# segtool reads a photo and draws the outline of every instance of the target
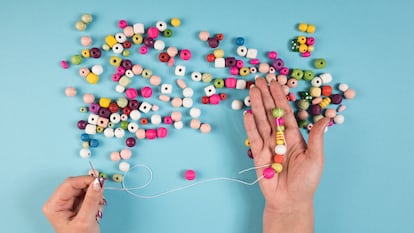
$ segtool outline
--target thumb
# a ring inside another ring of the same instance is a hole
[[[322,159],[323,159],[324,153],[324,135],[325,129],[328,125],[330,121],[330,118],[323,118],[318,121],[315,124],[310,131],[308,139],[308,149],[307,147],[308,154],[311,158]]]
[[[96,217],[98,213],[98,212],[101,208],[101,204],[103,199],[103,187],[104,179],[102,178],[96,178],[89,186],[87,190],[81,207],[76,217],[85,222],[91,221],[96,222]]]

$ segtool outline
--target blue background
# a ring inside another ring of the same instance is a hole
[[[347,102],[348,108],[345,112],[345,124],[331,128],[326,135],[326,162],[322,179],[315,200],[315,232],[395,232],[404,233],[413,232],[414,186],[412,167],[414,160],[412,149],[413,131],[411,97],[414,84],[413,73],[413,2],[407,0],[383,1],[302,1],[217,1],[160,1],[61,1],[25,1],[2,1],[0,9],[1,33],[0,91],[2,124],[1,141],[2,177],[0,195],[0,232],[54,232],[40,210],[43,204],[65,177],[84,174],[89,170],[87,161],[79,158],[80,142],[76,122],[86,117],[77,110],[83,105],[80,96],[88,92],[101,96],[116,97],[113,84],[109,78],[113,68],[107,67],[97,86],[88,85],[77,74],[77,67],[66,71],[60,68],[59,61],[81,51],[79,40],[82,35],[92,35],[96,46],[100,46],[105,35],[119,31],[116,26],[120,18],[132,23],[141,22],[147,25],[176,16],[182,20],[182,26],[174,30],[175,36],[166,44],[193,49],[192,62],[177,62],[187,66],[188,71],[209,71],[217,76],[226,76],[225,70],[215,70],[202,59],[210,51],[206,44],[196,38],[200,30],[226,34],[223,49],[234,54],[235,46],[231,39],[244,35],[248,47],[257,48],[261,57],[269,50],[276,50],[290,67],[310,68],[311,59],[300,58],[298,54],[289,51],[288,44],[291,39],[301,34],[296,28],[296,23],[305,22],[316,24],[316,50],[312,58],[323,57],[329,62],[325,71],[333,73],[335,83],[346,82],[357,91],[357,99]],[[259,187],[221,181],[202,185],[154,199],[138,199],[123,192],[107,190],[105,194],[109,204],[105,209],[101,232],[217,232],[260,233],[263,202]],[[241,111],[232,111],[229,100],[217,106],[202,106],[202,121],[211,123],[213,130],[211,134],[203,135],[191,129],[171,130],[169,137],[161,140],[137,142],[131,164],[143,163],[151,167],[154,173],[153,183],[139,193],[151,195],[188,184],[182,177],[182,172],[190,167],[198,172],[198,180],[220,177],[232,177],[250,181],[255,179],[254,174],[237,175],[239,170],[252,166],[252,161],[246,156],[245,137]],[[102,146],[93,150],[92,160],[96,168],[110,173],[116,172],[116,164],[109,160],[109,152],[123,148],[122,140],[106,139],[101,141]],[[171,68],[157,62],[154,50],[150,55],[132,57],[145,67],[151,68],[167,82],[173,83],[175,77]],[[77,32],[73,25],[84,13],[92,13],[95,19],[85,32]],[[63,93],[67,86],[76,86],[80,94],[77,98],[67,98]],[[129,183],[133,184],[145,180],[145,174],[135,170],[135,176],[129,176]],[[244,97],[247,92],[240,91],[236,93],[227,92],[232,99]],[[195,84],[188,80],[200,96],[204,84]],[[84,66],[90,66],[99,62],[89,60]]]

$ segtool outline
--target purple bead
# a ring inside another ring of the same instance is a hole
[[[250,148],[249,148],[247,152],[249,158],[253,159],[253,154]]]
[[[134,139],[136,138],[130,137],[126,139],[126,145],[129,147],[134,147],[136,144],[136,140]]]
[[[226,58],[225,59],[225,67],[234,67],[236,64],[236,59],[233,57],[228,57]]]
[[[217,48],[219,45],[219,41],[218,39],[214,37],[210,37],[209,39],[208,37],[208,45],[212,48]]]
[[[125,68],[125,70],[129,70],[132,69],[133,64],[130,60],[126,59],[124,59],[121,64],[121,66]]]
[[[105,118],[109,118],[109,117],[111,113],[109,109],[105,108],[100,108],[98,112],[98,115]]]
[[[101,50],[99,48],[93,47],[95,48],[91,48],[90,51],[90,55],[91,57],[96,59],[101,57]]]
[[[128,105],[128,107],[132,110],[134,110],[138,109],[139,105],[139,104],[138,100],[132,99],[133,100],[129,100]]]
[[[91,103],[89,107],[89,112],[96,114],[98,114],[98,112],[100,108],[99,104],[95,103]]]
[[[87,122],[83,120],[79,120],[77,123],[77,127],[82,130],[84,130],[86,128]]]
[[[334,104],[339,104],[341,103],[343,99],[341,95],[339,94],[333,94],[331,97],[331,103]]]
[[[278,71],[284,67],[284,62],[283,60],[279,58],[280,59],[276,59],[272,64],[273,67]]]
[[[153,48],[154,47],[154,43],[155,43],[153,38],[148,37],[146,38],[145,38],[143,42],[145,46],[149,48]]]
[[[320,115],[322,111],[322,110],[321,106],[320,106],[316,104],[315,105],[311,105],[310,108],[310,113],[313,115]]]

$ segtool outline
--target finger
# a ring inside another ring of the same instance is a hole
[[[264,140],[270,137],[272,132],[271,125],[268,120],[267,113],[264,106],[262,97],[260,89],[255,86],[250,89],[250,91],[251,107],[256,125],[256,127],[262,139]]]
[[[246,112],[244,115],[244,123],[249,142],[250,142],[250,144],[252,151],[257,152],[259,152],[263,147],[263,140],[260,135],[257,129],[255,121],[252,113]]]
[[[281,85],[275,81],[273,79],[270,83],[270,92],[273,97],[274,100],[277,107],[282,108],[285,112],[283,119],[284,117],[284,122],[287,129],[293,129],[298,128],[298,126],[292,109],[288,101]]]
[[[93,181],[89,186],[85,195],[85,197],[76,218],[85,221],[89,221],[96,222],[96,218],[98,213],[101,209],[101,204],[104,197],[103,196],[103,179],[101,178],[97,178],[93,180]]]
[[[257,78],[255,82],[255,85],[260,89],[263,101],[263,104],[265,108],[267,114],[268,120],[273,127],[275,125],[274,122],[272,114],[272,111],[275,107],[274,99],[273,99],[269,89],[269,87],[266,80],[262,78]]]
[[[323,140],[325,128],[327,127],[331,119],[327,118],[322,118],[314,124],[313,128],[310,131],[308,139],[308,143],[307,154],[312,158],[323,160],[324,152],[324,138]]]

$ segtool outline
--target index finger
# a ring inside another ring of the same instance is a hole
[[[58,187],[54,193],[51,198],[52,201],[56,199],[63,200],[68,200],[81,195],[83,194],[90,184],[95,178],[92,176],[80,176],[76,177],[69,177]]]

